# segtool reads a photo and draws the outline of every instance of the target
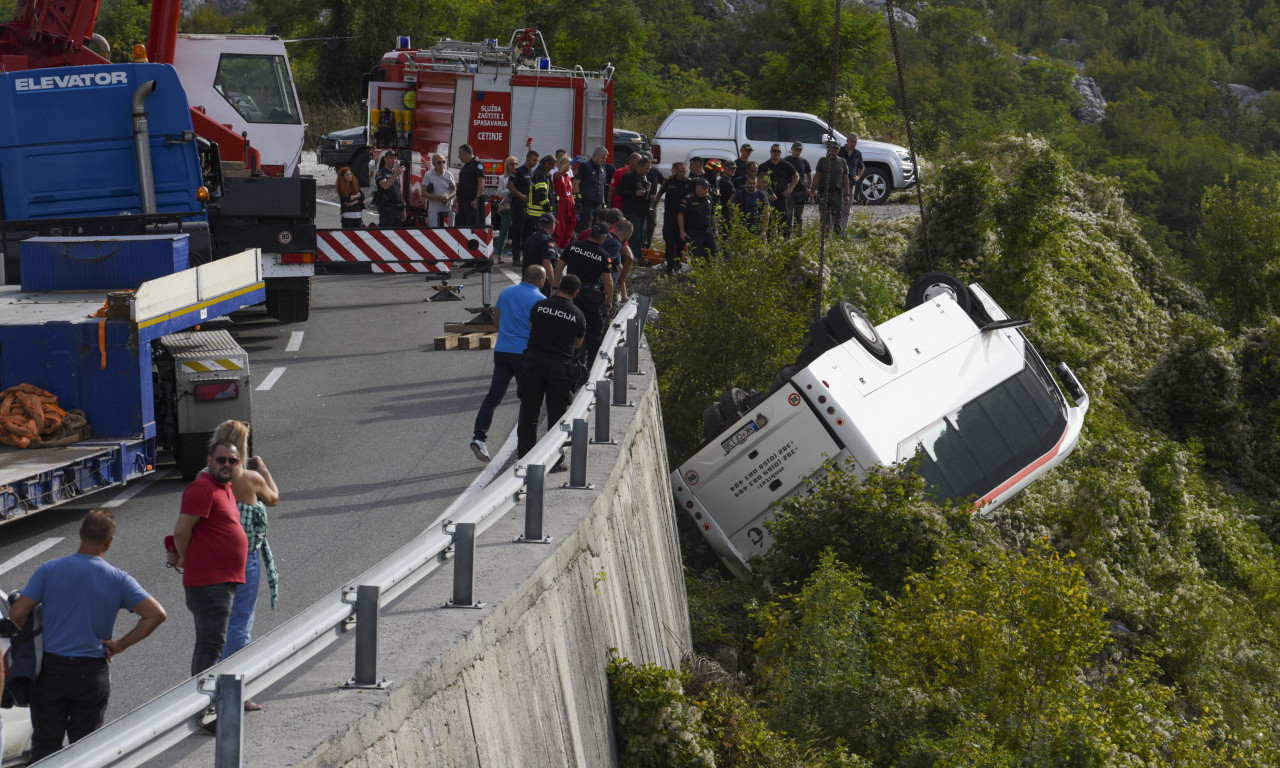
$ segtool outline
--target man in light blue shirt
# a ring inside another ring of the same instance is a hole
[[[102,559],[114,539],[115,521],[110,511],[98,509],[88,512],[80,529],[80,548],[75,554],[44,563],[36,571],[10,611],[12,620],[22,627],[34,608],[42,603],[43,661],[31,693],[32,763],[60,749],[65,735],[72,744],[102,725],[110,690],[109,663],[114,656],[146,637],[167,618],[164,609],[127,573]],[[119,639],[113,639],[115,621],[119,610],[128,610],[141,616],[134,628]]]
[[[504,396],[512,379],[519,377],[523,368],[523,359],[530,332],[529,320],[533,306],[544,298],[541,288],[547,276],[544,266],[533,264],[524,269],[522,282],[504,289],[495,303],[494,320],[499,329],[494,351],[494,366],[490,388],[478,412],[470,446],[477,459],[486,462],[491,459],[486,444],[487,432],[491,425],[494,412]]]

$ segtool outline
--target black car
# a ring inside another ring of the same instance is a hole
[[[647,152],[651,150],[651,145],[647,136],[638,132],[625,129],[614,128],[613,133],[613,157],[615,162],[623,162],[634,152]]]
[[[351,167],[359,184],[363,187],[369,184],[369,155],[363,125],[328,133],[321,137],[316,148],[318,162],[335,168],[346,165]]]

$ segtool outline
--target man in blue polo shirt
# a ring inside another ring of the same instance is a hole
[[[43,603],[42,616],[44,654],[41,669],[31,693],[32,746],[31,761],[35,762],[61,749],[65,735],[72,744],[102,726],[110,692],[109,663],[114,656],[151,634],[167,618],[164,609],[127,573],[102,559],[114,539],[115,521],[110,511],[98,509],[88,512],[80,527],[80,546],[76,554],[44,563],[37,569],[11,610],[11,618],[21,627],[36,606]],[[134,628],[119,639],[113,639],[116,614],[123,608],[141,616]]]
[[[523,368],[524,356],[530,333],[530,316],[534,305],[545,298],[541,289],[548,274],[542,265],[532,264],[525,267],[522,282],[504,289],[495,303],[494,320],[499,329],[494,351],[494,366],[490,388],[480,407],[475,423],[470,447],[477,459],[486,462],[490,460],[486,440],[495,410],[505,395],[511,380],[520,376]]]

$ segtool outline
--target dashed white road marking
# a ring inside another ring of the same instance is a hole
[[[299,351],[304,335],[304,331],[295,331],[291,333],[290,339],[285,349],[286,352],[294,352]]]
[[[277,367],[270,372],[256,389],[259,391],[269,391],[285,372],[286,367]]]
[[[0,563],[0,575],[23,563],[39,555],[64,540],[64,537],[57,537],[44,540],[3,563]]]

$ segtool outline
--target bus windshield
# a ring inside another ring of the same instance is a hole
[[[1027,343],[1025,355],[1027,364],[1021,371],[899,444],[898,461],[908,460],[919,454],[918,472],[935,491],[939,499],[963,499],[983,496],[1017,474],[1053,448],[1067,428],[1065,402],[1032,347]]]
[[[301,120],[288,67],[283,55],[222,54],[215,78],[215,88],[244,119],[251,123],[300,124]]]

